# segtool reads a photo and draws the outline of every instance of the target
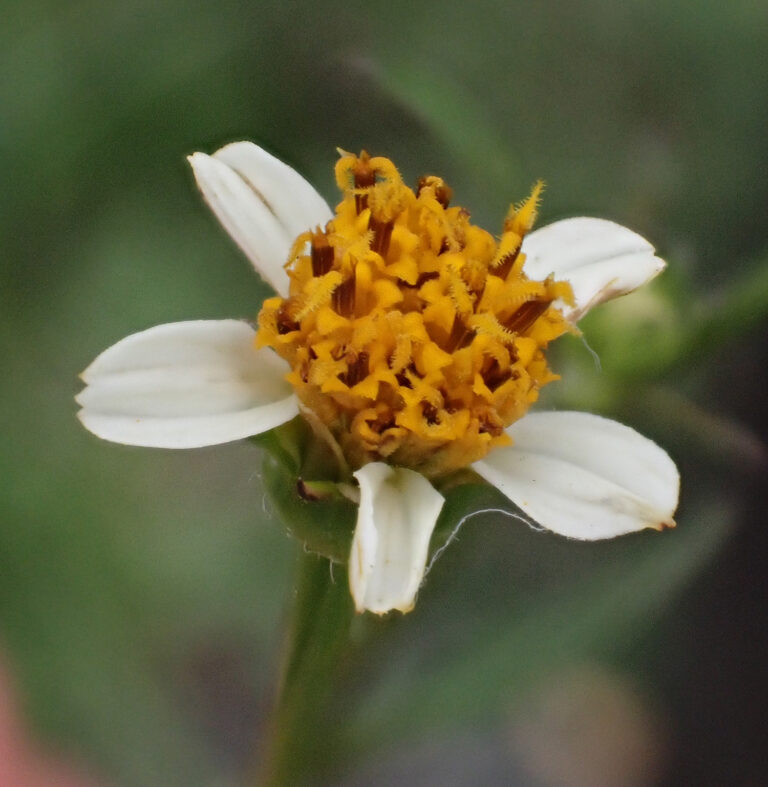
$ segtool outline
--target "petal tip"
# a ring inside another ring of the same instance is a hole
[[[215,158],[220,158],[224,157],[229,153],[237,151],[251,151],[263,153],[268,153],[266,151],[254,142],[247,140],[240,140],[238,141],[230,142],[218,148],[211,156]]]
[[[371,462],[354,473],[360,487],[360,504],[350,557],[350,588],[358,613],[369,611],[380,616],[396,610],[404,614],[412,610],[425,572],[429,542],[444,501],[443,497],[426,478],[411,470],[387,465],[381,462]]]
[[[209,156],[202,152],[194,152],[187,155],[186,159],[193,168],[194,169],[197,163],[209,158]]]

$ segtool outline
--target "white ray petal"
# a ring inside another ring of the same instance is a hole
[[[229,144],[214,153],[214,158],[223,162],[231,168],[259,194],[293,240],[302,233],[319,225],[324,227],[333,215],[331,209],[311,184],[296,171],[252,142],[243,141]]]
[[[192,448],[228,442],[264,432],[293,418],[298,412],[297,400],[285,378],[287,365],[269,349],[255,349],[253,329],[244,322],[233,320],[184,322],[161,325],[127,337],[100,354],[81,376],[87,387],[75,398],[82,408],[78,414],[85,427],[101,438],[124,444],[166,448]]]
[[[539,229],[526,236],[521,249],[527,255],[523,270],[532,279],[543,279],[550,274],[570,282],[574,292],[575,306],[560,304],[567,318],[575,322],[593,307],[607,300],[629,293],[652,279],[665,268],[666,263],[654,255],[654,247],[638,234],[618,224],[602,219],[580,217],[562,220]]]
[[[577,412],[546,412],[527,415],[507,430],[515,445],[497,449],[472,466],[481,476],[494,485],[531,517],[549,530],[573,538],[589,540],[608,538],[649,527],[658,529],[673,526],[679,493],[679,476],[676,466],[663,449],[630,428],[599,416]]]
[[[223,226],[250,260],[257,272],[282,296],[287,296],[289,280],[283,266],[287,261],[295,236],[290,235],[258,193],[239,175],[225,163],[203,153],[196,153],[188,157],[198,185],[207,202]]]
[[[367,610],[380,614],[396,609],[406,613],[413,608],[415,597],[424,575],[430,539],[445,498],[420,473],[374,461],[354,473],[360,485],[360,504],[349,564],[349,578],[351,591],[358,613]]]

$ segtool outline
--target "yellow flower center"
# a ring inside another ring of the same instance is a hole
[[[568,282],[529,280],[523,271],[525,256],[520,251],[523,238],[533,225],[542,184],[537,184],[527,200],[509,210],[500,240],[470,222],[467,210],[449,206],[452,191],[438,176],[422,177],[415,192],[406,186],[390,160],[362,153],[359,157],[344,153],[336,165],[336,180],[344,195],[328,225],[298,237],[286,266],[290,279],[290,297],[267,299],[259,316],[258,346],[270,346],[292,366],[288,377],[301,401],[331,431],[353,469],[377,459],[416,469],[430,477],[446,474],[484,457],[493,447],[511,442],[503,429],[526,413],[542,386],[557,378],[549,369],[543,352],[549,342],[571,329],[552,301],[573,301]]]

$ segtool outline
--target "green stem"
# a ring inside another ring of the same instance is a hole
[[[321,781],[320,775],[328,766],[332,743],[333,723],[328,713],[334,680],[347,643],[353,609],[345,569],[311,553],[302,552],[299,559],[298,580],[291,628],[284,656],[283,669],[277,704],[274,714],[262,783],[274,787],[285,787]]]

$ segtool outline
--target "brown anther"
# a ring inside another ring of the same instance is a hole
[[[498,437],[503,433],[504,429],[503,423],[493,413],[487,412],[489,413],[482,414],[479,419],[479,432],[489,434],[493,437]]]
[[[332,308],[341,316],[349,317],[354,312],[355,296],[355,278],[354,273],[344,281],[332,292]]]
[[[339,379],[351,388],[352,387],[363,380],[369,373],[368,363],[369,359],[369,355],[365,352],[361,352],[348,361],[347,371],[339,375]]]
[[[375,184],[376,174],[375,170],[369,165],[370,155],[363,149],[358,159],[353,173],[354,181],[354,185],[356,189],[366,189],[370,188]],[[367,193],[359,193],[355,195],[356,212],[359,214],[368,207],[368,197]]]
[[[311,259],[313,276],[317,277],[322,276],[330,271],[333,265],[334,259],[334,250],[328,241],[326,235],[320,233],[313,235],[311,247]]]
[[[483,379],[489,390],[494,391],[502,384],[510,378],[510,369],[502,370],[497,360],[494,358],[487,370],[482,372]]]
[[[433,271],[420,274],[416,282],[415,287],[421,287],[425,282],[439,278],[439,273],[436,271]]]
[[[519,255],[520,247],[519,245],[515,250],[506,255],[495,268],[492,268],[490,272],[505,281]]]
[[[436,408],[432,405],[428,403],[424,403],[422,411],[424,417],[428,424],[434,425],[439,423],[438,412]]]
[[[540,317],[546,312],[552,302],[549,298],[545,300],[533,300],[525,302],[505,323],[505,327],[511,332],[521,334],[530,328],[536,321]]]
[[[282,335],[299,330],[300,324],[290,317],[287,311],[287,303],[285,300],[278,310],[276,318],[276,326],[278,334]]]
[[[453,195],[453,190],[438,177],[429,175],[419,177],[416,188],[417,197],[425,187],[431,187],[434,191],[435,198],[444,208],[448,206]]]
[[[393,221],[380,221],[371,215],[369,219],[369,229],[373,232],[373,237],[371,243],[371,250],[385,257],[388,252],[394,223]]]
[[[410,389],[414,388],[410,380],[407,375],[402,372],[395,375],[396,379],[401,386]]]
[[[385,431],[395,426],[395,420],[390,414],[383,414],[374,420],[368,422],[371,430],[381,435]]]
[[[454,318],[451,334],[449,336],[443,349],[447,352],[451,353],[470,344],[475,332],[466,326],[461,318],[457,314]]]

